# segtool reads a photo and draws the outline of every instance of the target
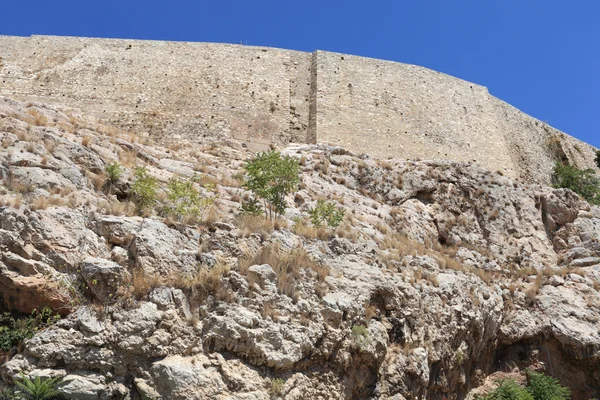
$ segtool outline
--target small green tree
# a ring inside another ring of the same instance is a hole
[[[333,202],[327,202],[323,200],[318,200],[316,206],[308,211],[311,219],[312,224],[318,227],[323,223],[327,223],[328,226],[335,228],[339,226],[343,219],[345,214],[345,209],[341,207],[336,207]]]
[[[592,204],[600,204],[600,178],[598,177],[593,169],[589,169],[581,170],[574,166],[557,163],[554,168],[553,179],[553,186],[557,188],[566,188],[571,190],[578,194]]]
[[[62,379],[61,377],[45,379],[43,380],[38,376],[31,379],[22,374],[21,375],[21,381],[16,381],[17,393],[18,399],[37,400],[48,400],[53,398],[59,394],[58,387]]]
[[[140,212],[148,209],[156,204],[157,198],[157,192],[158,186],[157,179],[149,174],[145,166],[135,168],[134,180],[132,187],[133,201]]]
[[[527,370],[528,381],[527,390],[532,395],[534,400],[567,400],[571,398],[571,394],[569,389],[560,385],[560,383],[555,379],[549,376],[529,370]]]
[[[167,199],[168,203],[165,208],[167,213],[175,215],[180,222],[184,217],[189,216],[196,218],[202,218],[206,210],[215,202],[215,196],[209,196],[203,197],[201,193],[195,188],[193,179],[183,180],[177,177],[173,177],[169,182],[167,186]]]
[[[271,219],[283,214],[288,205],[284,197],[294,190],[298,184],[299,180],[299,167],[298,162],[295,158],[288,156],[283,156],[277,151],[272,150],[260,153],[245,165],[246,175],[246,179],[244,187],[252,192],[263,201],[265,216]]]
[[[595,161],[598,168],[600,168],[600,150],[596,150],[596,154]]]
[[[519,385],[513,380],[508,379],[498,381],[499,386],[491,393],[486,396],[479,398],[479,400],[534,400],[533,396],[524,388]]]
[[[105,171],[108,177],[109,181],[113,184],[117,182],[122,175],[123,171],[122,167],[116,162],[114,161],[105,166]]]

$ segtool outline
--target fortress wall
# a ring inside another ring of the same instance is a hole
[[[176,139],[180,137],[213,138],[234,136],[241,139],[254,138],[280,143],[292,141],[308,142],[308,121],[311,54],[277,49],[222,44],[32,36],[28,38],[0,37],[0,54],[5,65],[0,71],[0,94],[26,100],[79,108],[119,126],[147,132],[154,137]]]
[[[443,159],[474,162],[514,177],[540,182],[548,182],[555,161],[567,159],[580,167],[594,167],[595,148],[557,130],[490,95],[484,87],[418,66],[321,51],[310,53],[240,45],[44,36],[20,37],[0,36],[0,95],[27,101],[37,101],[69,108],[78,108],[114,125],[168,141],[184,138],[201,142],[231,137],[246,141],[251,149],[264,150],[272,143],[283,145],[290,142],[310,143],[324,142],[380,157]]]
[[[489,94],[487,88],[418,66],[327,52],[317,51],[317,129],[319,141],[339,145],[362,152],[383,157],[392,157],[470,161],[483,165],[492,170],[500,170],[509,176],[547,183],[558,156],[552,142],[553,137],[560,137],[564,148],[576,146],[583,150],[574,157],[567,151],[567,158],[583,166],[592,166],[592,147],[566,135],[527,115]]]

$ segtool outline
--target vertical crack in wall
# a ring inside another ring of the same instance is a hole
[[[310,85],[309,108],[309,115],[308,130],[307,143],[317,143],[317,102],[318,98],[317,89],[318,61],[318,51],[314,51],[312,55],[310,73]]]

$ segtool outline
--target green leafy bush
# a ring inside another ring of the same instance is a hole
[[[600,204],[600,178],[598,177],[593,169],[589,169],[581,170],[574,166],[557,163],[554,168],[553,179],[553,186],[557,188],[566,188],[571,190],[578,194],[592,204]]]
[[[283,214],[287,206],[285,196],[293,191],[296,187],[299,181],[299,166],[298,162],[295,158],[288,156],[283,156],[278,152],[274,150],[260,153],[245,165],[246,175],[246,179],[244,187],[252,192],[252,193],[263,201],[264,211],[266,216],[271,219]]]
[[[478,400],[567,400],[571,398],[571,394],[569,389],[564,387],[555,379],[546,375],[529,370],[527,370],[528,382],[526,389],[522,387],[513,380],[508,379],[499,381],[499,386],[491,393],[484,397],[482,397]]]
[[[532,395],[534,400],[544,400],[548,399],[555,400],[567,400],[571,398],[571,394],[569,389],[562,386],[560,384],[557,380],[549,376],[529,370],[527,371],[528,379],[527,391]]]
[[[309,212],[312,224],[318,227],[323,223],[327,223],[328,226],[335,228],[339,226],[343,219],[345,214],[345,210],[341,207],[337,207],[331,202],[327,202],[323,200],[318,200],[315,208],[309,210]]]
[[[595,161],[598,168],[600,168],[600,150],[597,150],[596,153]]]
[[[517,384],[514,380],[506,379],[498,382],[499,386],[491,393],[484,397],[479,398],[479,400],[534,400],[533,396],[524,388]]]
[[[132,193],[134,202],[139,211],[143,211],[147,210],[155,205],[157,201],[157,194],[158,186],[157,179],[149,174],[146,167],[137,167],[135,170],[134,181],[132,185]]]
[[[203,197],[201,193],[195,188],[193,179],[185,180],[174,177],[169,182],[167,186],[167,204],[165,208],[166,212],[176,216],[179,221],[186,217],[191,217],[201,219],[208,208],[215,202],[215,196],[209,196]]]
[[[45,308],[40,311],[34,310],[30,316],[19,318],[12,317],[9,313],[0,314],[0,349],[4,351],[9,351],[18,346],[21,342],[34,336],[36,332],[40,329],[56,322],[60,317],[49,308]]]
[[[112,183],[116,183],[122,175],[123,171],[122,167],[116,162],[112,162],[106,165],[105,170],[106,173],[110,182]]]
[[[16,391],[17,399],[38,400],[48,400],[53,398],[59,394],[58,386],[63,378],[57,377],[59,378],[41,379],[38,375],[32,379],[30,379],[21,373],[21,381],[16,381],[17,393]]]

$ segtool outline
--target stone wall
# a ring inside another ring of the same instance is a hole
[[[327,52],[317,51],[317,128],[319,141],[335,144],[382,157],[399,155],[406,158],[421,159],[447,159],[473,162],[484,165],[493,170],[501,170],[508,175],[546,183],[556,160],[564,154],[553,138],[558,138],[568,157],[582,167],[593,167],[593,148],[552,128],[538,120],[523,113],[489,94],[487,88],[418,66]]]
[[[306,53],[267,48],[219,44],[34,36],[30,37],[0,37],[0,55],[5,65],[0,71],[0,94],[26,100],[80,108],[121,127],[147,132],[158,138],[176,139],[181,137],[214,138],[233,136],[243,139],[247,138],[262,139],[278,143],[308,141],[308,120],[311,55]]]
[[[254,149],[265,149],[270,144],[325,142],[381,157],[391,157],[471,161],[512,176],[547,183],[554,161],[566,158],[581,167],[593,167],[594,148],[550,127],[490,95],[487,88],[418,66],[320,51],[307,53],[278,49],[238,45],[41,36],[23,37],[0,36],[0,95],[61,106],[79,108],[112,124],[163,140],[189,139],[203,141],[232,137],[245,141]]]

